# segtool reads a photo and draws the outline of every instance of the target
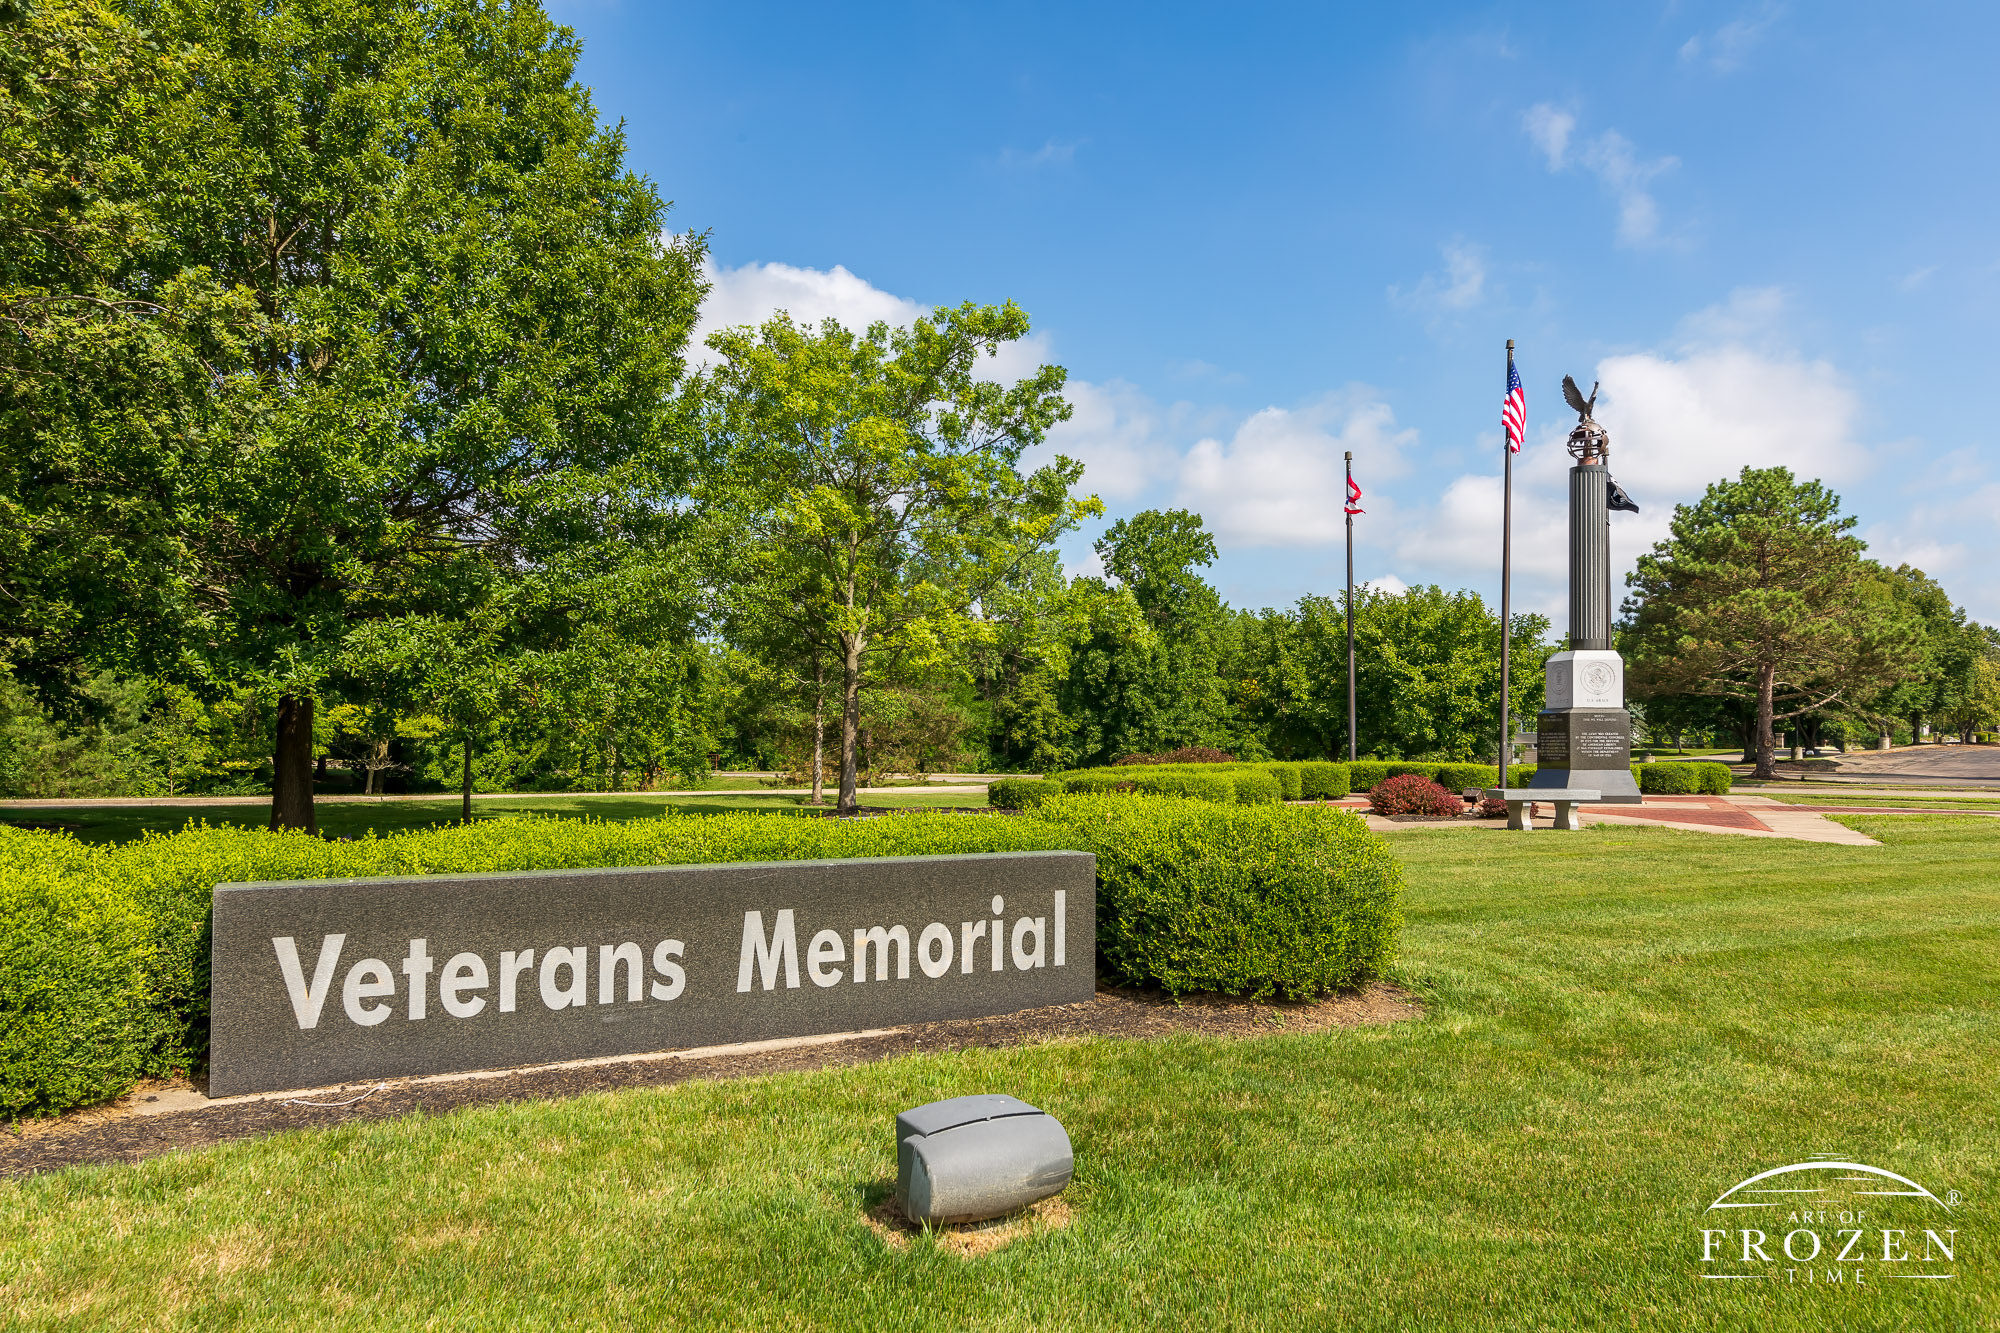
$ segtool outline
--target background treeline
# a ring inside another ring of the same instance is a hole
[[[1340,597],[1308,596],[1286,610],[1231,609],[1201,574],[1214,549],[1194,514],[1149,511],[1115,524],[1099,546],[1108,575],[1065,578],[1047,555],[1008,584],[979,619],[984,632],[960,654],[913,672],[886,671],[862,690],[858,762],[864,780],[897,773],[1057,771],[1201,744],[1247,759],[1337,759],[1345,755],[1345,619]],[[742,649],[712,638],[693,642],[653,684],[607,679],[591,710],[518,708],[495,717],[473,767],[481,788],[532,791],[649,789],[694,782],[711,767],[776,770],[810,782],[815,726],[786,676]],[[0,782],[9,796],[269,792],[274,711],[247,688],[206,704],[174,686],[100,672],[82,686],[96,716],[73,724],[54,721],[16,681],[0,679]],[[1383,759],[1490,762],[1497,738],[1498,616],[1474,594],[1425,586],[1394,593],[1363,587],[1355,602],[1360,752]],[[1918,629],[1891,683],[1848,704],[1810,711],[1781,725],[1805,743],[1871,744],[1880,733],[1906,744],[1923,726],[1972,738],[1995,717],[1995,635],[1972,621],[1920,570],[1869,566],[1868,573]],[[439,791],[458,786],[462,751],[446,723],[435,716],[343,700],[317,713],[315,744],[321,791]],[[1664,693],[1636,701],[1640,745],[1755,748],[1756,696],[1748,686],[1737,695]],[[1560,646],[1541,617],[1522,616],[1515,625],[1515,711],[1528,720],[1541,704],[1541,663]],[[1627,652],[1645,650],[1628,624]]]

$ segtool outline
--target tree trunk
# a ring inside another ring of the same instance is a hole
[[[313,798],[313,751],[314,701],[309,697],[302,698],[287,696],[279,700],[277,711],[277,734],[274,752],[274,777],[272,807],[269,827],[273,830],[295,829],[316,832]]]
[[[824,806],[824,663],[815,662],[813,721],[813,739],[811,793],[810,803],[814,806]]]
[[[1756,730],[1757,751],[1753,777],[1767,780],[1774,777],[1774,712],[1775,666],[1767,663],[1759,667]]]
[[[858,807],[856,792],[858,723],[858,708],[861,644],[859,637],[843,635],[841,753],[840,786],[836,813],[843,816],[856,814]]]
[[[462,744],[462,777],[461,784],[462,806],[461,815],[463,823],[469,825],[472,821],[472,798],[473,788],[472,765],[472,741],[468,734]]]

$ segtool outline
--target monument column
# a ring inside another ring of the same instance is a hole
[[[1612,649],[1608,515],[1613,487],[1608,469],[1608,432],[1591,416],[1596,394],[1586,401],[1572,380],[1565,376],[1563,393],[1580,418],[1567,443],[1576,463],[1569,472],[1569,570],[1570,650],[1552,655],[1546,667],[1544,708],[1537,719],[1538,767],[1529,789],[1597,789],[1602,803],[1637,803],[1641,796],[1630,770],[1631,717],[1624,706],[1622,658]],[[1631,507],[1621,494],[1620,507]]]
[[[1570,559],[1570,593],[1569,602],[1571,647],[1578,650],[1605,651],[1611,650],[1610,577],[1608,542],[1608,470],[1600,459],[1581,461],[1569,473]]]

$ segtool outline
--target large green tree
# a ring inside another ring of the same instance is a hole
[[[1387,757],[1472,760],[1492,758],[1498,729],[1500,617],[1475,593],[1425,586],[1394,592],[1363,584],[1355,598],[1357,751]],[[1343,598],[1307,596],[1272,625],[1268,725],[1281,753],[1302,757],[1344,756],[1346,745],[1346,616]],[[1530,614],[1515,617],[1512,633],[1514,715],[1532,717],[1541,702],[1542,666],[1550,651],[1547,618]]]
[[[1798,481],[1786,468],[1746,469],[1736,478],[1713,483],[1697,504],[1676,506],[1668,537],[1639,559],[1624,608],[1634,694],[1693,694],[1753,700],[1756,708],[1756,775],[1773,776],[1775,723],[1879,692],[1917,668],[1921,651],[1919,628],[1862,553],[1853,518],[1840,513],[1840,498],[1817,481]]]
[[[13,418],[39,484],[17,506],[30,528],[88,533],[130,589],[106,615],[70,618],[89,658],[215,690],[246,682],[275,701],[278,715],[272,825],[310,828],[313,708],[341,671],[357,626],[460,620],[524,580],[559,587],[615,561],[657,558],[678,521],[671,502],[685,485],[672,447],[672,392],[700,297],[696,240],[662,235],[665,207],[651,185],[623,168],[623,136],[598,124],[587,92],[572,81],[578,46],[534,4],[482,0],[132,0],[122,8],[160,50],[172,53],[95,153],[121,165],[99,174],[117,207],[136,216],[105,243],[120,251],[99,296],[145,327],[176,390],[121,411]],[[96,397],[122,409],[135,395],[113,383]]]
[[[735,541],[721,577],[764,586],[743,601],[776,604],[798,597],[831,630],[840,714],[840,813],[856,809],[856,753],[863,689],[888,662],[919,673],[964,660],[968,645],[989,633],[975,612],[984,596],[1099,504],[1070,495],[1082,466],[1062,457],[1028,474],[1019,469],[1021,454],[1068,414],[1062,369],[1050,365],[1011,385],[980,376],[984,361],[1029,332],[1028,318],[1017,306],[941,307],[904,330],[877,323],[859,335],[831,320],[805,329],[781,313],[760,327],[723,331],[709,340],[724,359],[713,373],[709,433],[716,461],[701,497],[735,524]],[[810,651],[803,638],[782,635],[748,640],[794,652]]]
[[[227,333],[251,313],[203,274],[136,273],[135,260],[159,245],[148,160],[166,90],[189,77],[190,52],[155,40],[111,5],[79,0],[0,4],[0,656],[46,702],[69,714],[103,712],[90,660],[137,621],[167,616],[178,598],[173,580],[157,573],[178,563],[167,460],[185,451],[230,345]]]
[[[1262,749],[1238,729],[1226,685],[1234,616],[1200,571],[1216,559],[1217,549],[1200,516],[1186,510],[1146,510],[1116,522],[1094,546],[1109,579],[1081,578],[1084,636],[1073,650],[1061,696],[1063,708],[1078,720],[1078,750],[1086,762],[1107,762],[1126,754],[1160,752],[1188,745]]]

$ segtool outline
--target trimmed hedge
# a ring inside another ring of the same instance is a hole
[[[1052,796],[1063,794],[1064,788],[1060,783],[1039,779],[1011,778],[996,781],[988,785],[989,804],[997,808],[1013,810],[1033,809]]]
[[[1351,792],[1359,794],[1368,792],[1390,775],[1388,762],[1369,760],[1359,760],[1349,765]]]
[[[200,827],[109,848],[82,845],[69,836],[0,828],[0,1116],[51,1113],[118,1095],[141,1076],[195,1068],[205,1059],[208,1016],[208,915],[212,886],[228,882],[1072,849],[1099,853],[1101,939],[1126,941],[1113,971],[1122,980],[1165,987],[1308,996],[1374,975],[1386,962],[1395,931],[1393,862],[1352,816],[1275,804],[1276,777],[1258,773],[1265,795],[1255,807],[1234,805],[1239,780],[1211,777],[1209,800],[1040,795],[1041,802],[1013,819],[920,811],[869,820],[795,819],[746,812],[626,822],[525,818],[338,843],[303,835]],[[1145,944],[1169,902],[1183,904],[1167,936]],[[1148,784],[1192,785],[1196,779],[1156,773]],[[1120,902],[1146,913],[1144,926],[1120,917]],[[1150,831],[1131,846],[1119,845],[1120,829]],[[1262,860],[1238,854],[1259,847],[1273,850]]]
[[[1400,925],[1401,870],[1384,842],[1351,813],[1316,807],[1276,805],[1205,807],[1180,802],[1066,797],[1048,802],[1037,815],[1070,837],[1064,844],[1099,856],[1099,950],[1106,974],[1121,983],[1158,985],[1172,994],[1206,990],[1261,997],[1276,995],[1300,999],[1357,985],[1379,974],[1392,955]]]
[[[1259,765],[1276,778],[1281,786],[1281,800],[1294,801],[1303,799],[1303,764],[1296,762],[1270,762]]]
[[[1182,797],[1217,804],[1233,804],[1239,799],[1239,789],[1230,774],[1180,771],[1146,773],[1133,781],[1132,790],[1144,794]]]
[[[1699,792],[1699,777],[1692,764],[1676,762],[1658,762],[1634,766],[1634,772],[1642,794],[1694,794]]]
[[[1262,768],[1233,770],[1223,775],[1234,784],[1237,803],[1250,804],[1265,802],[1281,802],[1283,798],[1283,789],[1278,777]]]
[[[1633,772],[1643,794],[1727,794],[1733,786],[1733,774],[1723,764],[1708,762],[1662,762],[1633,766]]]
[[[1337,763],[1261,762],[1143,766],[1117,766],[1052,774],[1049,780],[1071,794],[1102,794],[1125,791],[1188,795],[1195,798],[1242,803],[1274,800],[1329,799],[1348,794],[1347,767]],[[1227,788],[1226,794],[1218,794],[1217,780]],[[1185,781],[1190,778],[1202,779],[1191,785]],[[1308,789],[1308,770],[1313,775]]]
[[[1328,762],[1306,762],[1299,765],[1301,772],[1301,798],[1307,800],[1322,800],[1337,799],[1349,795],[1351,790],[1348,767],[1344,764]]]
[[[149,983],[150,940],[146,912],[95,873],[95,856],[74,839],[0,829],[0,1116],[95,1103],[121,1094],[148,1070],[146,1056],[157,1036]]]
[[[1497,771],[1494,765],[1471,763],[1446,763],[1438,765],[1432,779],[1455,795],[1471,788],[1485,789],[1497,786]]]

